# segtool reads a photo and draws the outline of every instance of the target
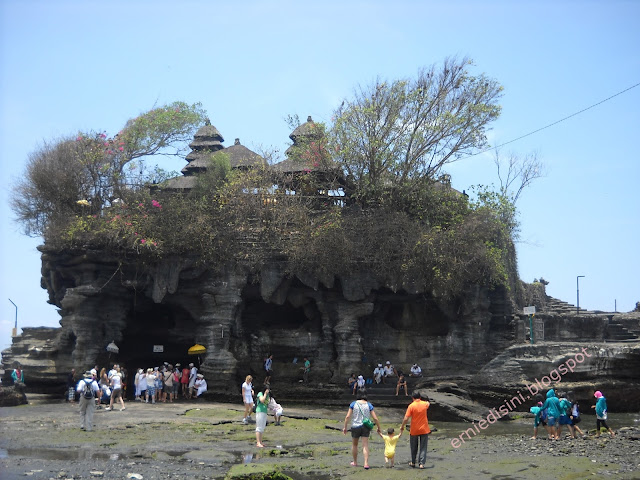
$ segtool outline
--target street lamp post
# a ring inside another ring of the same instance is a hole
[[[12,336],[15,337],[17,336],[17,324],[18,312],[18,308],[16,304],[10,299],[8,300],[14,305],[15,309],[15,323]]]
[[[579,315],[579,278],[583,278],[586,276],[582,275],[578,275],[576,279],[577,283],[577,314]]]

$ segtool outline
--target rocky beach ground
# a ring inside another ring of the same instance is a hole
[[[340,431],[347,407],[326,409],[315,406],[286,406],[282,426],[268,424],[264,437],[266,448],[256,448],[254,426],[241,424],[242,405],[199,401],[150,405],[128,401],[126,411],[96,410],[94,431],[80,431],[77,405],[31,396],[29,405],[0,408],[0,478],[4,480],[30,477],[36,479],[121,479],[132,478],[155,479],[247,479],[270,478],[317,479],[425,479],[581,479],[603,476],[619,479],[640,479],[640,428],[637,415],[612,416],[611,425],[619,432],[616,437],[588,435],[585,439],[550,441],[542,438],[531,440],[531,419],[520,419],[499,423],[455,449],[450,441],[470,425],[459,423],[431,422],[437,430],[430,437],[426,470],[410,469],[408,434],[399,440],[395,469],[384,468],[383,441],[375,435],[371,436],[371,470],[350,466],[350,436],[344,436]],[[399,425],[404,411],[396,409],[376,408],[384,428]],[[593,417],[584,416],[583,430],[595,428]]]

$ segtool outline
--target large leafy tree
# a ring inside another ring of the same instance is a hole
[[[153,179],[160,180],[162,172],[146,168],[144,159],[154,155],[181,155],[196,129],[205,122],[205,113],[200,104],[189,105],[182,102],[176,102],[150,110],[128,121],[122,130],[112,137],[100,132],[83,132],[45,144],[30,155],[24,177],[13,186],[12,207],[18,221],[27,235],[49,235],[75,213],[89,213],[96,214],[119,199],[125,199]]]
[[[331,132],[332,151],[343,166],[352,190],[351,197],[362,204],[379,203],[383,196],[398,189],[404,192],[428,184],[423,180],[438,178],[444,165],[457,160],[479,148],[486,146],[486,132],[490,123],[499,116],[500,107],[497,103],[503,89],[498,82],[484,75],[472,76],[468,70],[472,63],[469,59],[448,58],[439,66],[433,66],[420,70],[416,78],[396,80],[388,82],[378,79],[372,85],[356,89],[353,99],[344,101],[335,113],[335,122]]]

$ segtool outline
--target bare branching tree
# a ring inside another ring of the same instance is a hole
[[[499,149],[495,150],[494,162],[497,168],[497,172],[500,183],[500,193],[506,197],[511,198],[513,203],[515,204],[523,191],[527,187],[536,179],[543,177],[545,174],[544,164],[539,160],[537,152],[533,152],[522,157],[512,152],[508,154],[506,160],[501,158]]]

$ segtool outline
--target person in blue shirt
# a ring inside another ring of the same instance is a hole
[[[606,421],[608,416],[607,411],[607,406],[606,399],[600,391],[596,391],[593,396],[597,399],[596,404],[591,406],[591,408],[595,408],[596,418],[596,437],[599,437],[601,432],[601,426],[604,426],[613,438],[615,435],[614,431],[607,425]]]
[[[536,405],[530,408],[530,413],[534,413],[534,427],[532,439],[537,439],[538,428],[541,423],[546,428],[546,423],[544,419],[542,419],[542,415],[543,411],[542,407],[543,403],[538,401]]]
[[[548,426],[550,430],[550,438],[559,439],[558,428],[559,419],[561,414],[560,401],[555,395],[555,391],[551,388],[547,393],[546,397],[547,397],[541,409],[547,409],[547,420]]]
[[[575,431],[570,418],[572,404],[565,398],[560,398],[560,415],[558,425],[558,437],[562,436],[561,435],[562,426],[565,425],[568,427],[570,434],[572,438],[576,438]]]

